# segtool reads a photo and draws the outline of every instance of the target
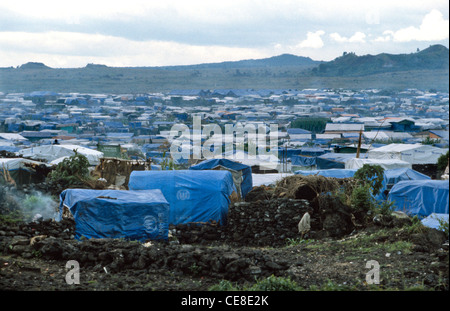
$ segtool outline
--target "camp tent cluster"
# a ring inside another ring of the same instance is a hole
[[[215,222],[221,225],[226,224],[228,209],[233,197],[237,190],[235,182],[239,180],[239,188],[243,190],[244,195],[248,192],[251,181],[251,175],[245,166],[230,162],[220,162],[220,166],[228,169],[217,170],[215,161],[211,166],[205,165],[204,169],[155,171],[149,170],[131,172],[128,185],[129,190],[106,190],[66,189],[60,194],[59,219],[63,218],[68,212],[74,218],[76,225],[76,237],[99,238],[110,237],[143,240],[149,239],[153,240],[168,239],[168,226],[188,223]],[[244,170],[246,178],[233,178],[232,171]]]
[[[449,213],[449,184],[447,180],[433,180],[428,176],[407,167],[397,167],[399,168],[387,169],[384,170],[382,192],[375,198],[392,202],[394,210],[404,212],[412,216],[416,215],[422,218],[429,216],[434,213],[445,215]],[[324,169],[326,170],[296,171],[295,174],[306,175],[318,175],[335,178],[352,178],[358,169]],[[365,164],[376,165],[377,161],[375,160]],[[384,193],[388,193],[387,197]]]

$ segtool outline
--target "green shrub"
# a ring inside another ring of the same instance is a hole
[[[374,200],[371,194],[370,186],[368,185],[360,185],[356,187],[355,187],[351,194],[350,201],[352,207],[357,211],[366,213],[373,208],[374,204]]]
[[[276,277],[272,275],[264,279],[257,281],[257,283],[252,286],[249,290],[254,291],[297,291],[302,289],[294,280],[293,282],[290,278],[280,277]]]
[[[428,228],[425,226],[423,224],[420,219],[416,214],[412,219],[411,225],[407,226],[406,230],[407,228],[408,233],[412,234],[415,233],[425,233]]]
[[[369,185],[371,190],[372,194],[375,195],[379,194],[383,186],[384,174],[384,168],[378,165],[372,165],[364,164],[361,168],[356,171],[354,177],[358,184]]]
[[[53,171],[49,173],[48,177],[52,182],[59,183],[65,186],[69,186],[77,184],[83,183],[83,181],[89,178],[89,162],[85,155],[75,153],[75,155],[69,157],[60,162]]]
[[[237,291],[239,290],[237,286],[233,285],[232,282],[231,282],[227,280],[221,280],[219,283],[214,285],[210,286],[208,290],[211,291]]]
[[[446,151],[448,152],[444,155],[442,155],[438,158],[437,163],[437,169],[439,173],[439,176],[444,172],[446,168],[449,163],[449,151]]]
[[[449,235],[449,221],[447,221],[443,219],[439,218],[438,220],[439,224],[438,229],[439,230],[443,231],[448,237]]]

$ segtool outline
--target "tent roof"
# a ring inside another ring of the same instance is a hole
[[[409,180],[405,181],[400,181],[393,186],[388,196],[388,200],[394,203],[396,210],[401,211],[405,211],[410,214],[422,216],[427,216],[433,213],[449,213],[449,182],[446,180]]]
[[[28,148],[20,150],[18,153],[25,157],[35,159],[43,159],[49,162],[65,156],[70,156],[75,155],[75,150],[80,154],[86,156],[91,166],[92,165],[97,165],[104,154],[102,152],[84,147],[78,145],[64,144],[59,145],[44,145],[36,147]]]
[[[252,181],[252,174],[251,167],[245,164],[240,163],[232,161],[228,159],[208,159],[196,165],[190,167],[190,170],[199,170],[212,169],[218,166],[223,166],[231,169],[237,171],[243,171],[243,178],[241,186],[242,196],[245,197],[248,192],[252,189],[253,182]]]

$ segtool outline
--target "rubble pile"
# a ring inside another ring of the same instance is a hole
[[[0,252],[14,256],[25,258],[32,258],[37,257],[47,260],[65,261],[70,260],[77,260],[81,267],[93,271],[111,273],[131,270],[155,272],[162,271],[170,271],[175,274],[184,275],[197,275],[208,276],[232,280],[251,280],[255,277],[261,276],[280,275],[286,272],[295,263],[289,262],[285,259],[272,256],[261,250],[247,249],[238,251],[228,246],[213,246],[185,244],[181,245],[162,242],[135,243],[121,239],[89,239],[77,241],[73,237],[74,223],[69,220],[64,220],[60,222],[49,221],[7,226],[0,227]]]
[[[59,222],[49,219],[26,223],[24,222],[11,224],[5,223],[0,223],[0,252],[15,254],[25,258],[30,258],[36,254],[36,245],[39,245],[39,242],[48,238],[53,239],[57,239],[61,241],[61,243],[74,241],[75,224],[73,220],[65,219]],[[38,254],[45,256],[48,252],[51,256],[55,252],[47,248]]]
[[[231,241],[245,245],[264,246],[269,245],[273,246],[286,244],[286,239],[300,237],[298,230],[298,224],[303,215],[308,211],[309,206],[309,202],[305,200],[298,200],[282,198],[276,199],[252,202],[244,202],[236,203],[230,208],[227,229],[228,237]]]
[[[187,224],[183,224],[172,227],[172,232],[181,244],[190,243],[210,243],[213,241],[225,242],[231,245],[262,246],[278,246],[286,244],[286,240],[290,238],[294,239],[300,237],[298,230],[298,224],[301,218],[308,210],[309,206],[309,202],[305,200],[300,200],[282,198],[278,199],[264,200],[259,200],[255,202],[237,202],[232,205],[228,212],[228,222],[224,227],[216,223],[196,224],[198,223]],[[313,228],[317,218],[313,216],[311,220]]]

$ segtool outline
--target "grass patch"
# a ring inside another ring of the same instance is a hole
[[[233,283],[227,280],[222,280],[217,284],[213,285],[209,287],[209,291],[299,291],[304,289],[295,282],[288,277],[277,277],[272,275],[270,276],[256,281],[256,283],[250,286],[241,286]]]

